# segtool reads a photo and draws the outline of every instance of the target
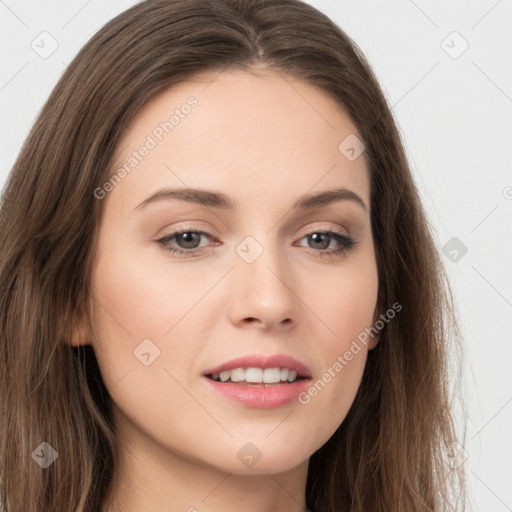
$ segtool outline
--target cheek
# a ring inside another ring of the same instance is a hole
[[[354,399],[360,384],[366,361],[369,343],[372,339],[369,329],[373,324],[374,316],[378,293],[378,276],[375,261],[369,257],[351,265],[340,265],[339,271],[330,273],[327,279],[317,274],[316,279],[309,281],[304,293],[308,298],[307,305],[320,321],[320,328],[317,332],[322,334],[315,346],[315,358],[321,373],[312,384],[302,402],[320,411],[324,408],[332,414],[332,426],[342,421]]]
[[[167,262],[165,253],[126,245],[112,234],[103,236],[103,252],[98,255],[92,275],[93,293],[94,297],[92,315],[94,340],[93,345],[104,382],[109,390],[115,386],[113,393],[114,400],[122,387],[130,390],[130,398],[125,404],[128,408],[137,403],[148,404],[155,400],[167,400],[170,396],[183,396],[183,390],[171,375],[188,387],[193,379],[197,357],[203,348],[201,340],[208,338],[208,331],[219,317],[205,295],[218,281],[220,272],[181,270],[176,262]],[[123,384],[116,385],[123,378]]]
[[[93,331],[94,337],[93,346],[107,389],[116,384],[120,378],[128,372],[167,367],[170,353],[166,346],[174,333],[173,327],[184,314],[186,305],[190,302],[187,297],[187,290],[173,285],[171,281],[155,271],[156,267],[147,261],[143,261],[133,249],[127,250],[117,241],[110,247],[102,240],[104,249],[97,259],[92,275],[93,302],[92,307]],[[151,376],[145,374],[145,387],[155,380],[154,370]],[[173,351],[173,358],[186,358],[187,354],[182,351]],[[152,363],[146,366],[147,361]]]
[[[303,294],[307,299],[307,305],[323,326],[323,345],[326,354],[338,353],[345,350],[353,339],[373,323],[378,293],[378,275],[375,261],[370,256],[368,251],[368,256],[342,264],[334,270],[331,268],[321,274],[317,273],[305,282]]]
[[[132,423],[162,439],[184,438],[187,426],[175,420],[186,411],[191,418],[197,418],[199,424],[204,423],[204,412],[184,389],[188,387],[188,370],[193,364],[199,348],[191,343],[183,343],[187,338],[196,339],[198,327],[187,315],[204,292],[204,288],[193,287],[188,291],[183,278],[179,278],[179,273],[163,272],[161,261],[159,267],[139,258],[137,252],[120,250],[116,247],[109,251],[105,249],[98,258],[92,275],[93,291],[93,346],[103,380],[116,406]]]
[[[194,285],[191,278],[195,277],[197,283],[197,275],[188,275],[186,280],[177,265],[173,267],[162,264],[162,256],[151,252],[146,248],[136,250],[132,247],[127,247],[125,251],[120,243],[107,250],[99,257],[92,276],[94,295],[96,300],[93,318],[97,319],[98,328],[96,332],[101,333],[102,337],[117,340],[129,340],[133,343],[148,338],[159,340],[171,337],[171,332],[179,326],[178,322],[193,308],[194,304],[198,302],[208,285],[201,279],[201,286]]]

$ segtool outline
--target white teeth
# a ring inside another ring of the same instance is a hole
[[[228,381],[235,382],[257,383],[272,384],[281,382],[294,382],[297,378],[297,371],[286,368],[277,368],[279,367],[263,369],[255,367],[251,367],[247,368],[238,368],[221,372],[216,374],[212,374],[213,380],[224,382]]]
[[[263,371],[263,382],[266,383],[275,383],[280,382],[280,369],[278,368],[268,368]]]
[[[245,380],[245,372],[243,368],[236,368],[238,369],[234,369],[229,372],[231,375],[231,379],[233,382],[237,382]]]
[[[245,371],[245,380],[248,382],[255,383],[259,383],[263,382],[263,370],[260,368],[247,368]]]
[[[297,372],[293,370],[290,370],[287,378],[288,382],[291,382],[295,380],[297,376]]]

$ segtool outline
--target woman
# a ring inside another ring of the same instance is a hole
[[[2,196],[0,232],[4,245],[0,267],[2,354],[1,506],[8,512],[56,511],[301,510],[339,512],[456,510],[464,501],[464,467],[450,459],[458,446],[447,387],[449,342],[459,338],[449,288],[390,110],[365,58],[342,30],[321,13],[301,1],[151,0],[137,4],[108,23],[87,43],[67,69],[42,110],[14,166]]]

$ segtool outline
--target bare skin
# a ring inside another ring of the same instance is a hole
[[[249,512],[304,511],[308,458],[328,440],[346,417],[361,381],[368,351],[375,347],[379,337],[372,338],[306,405],[295,399],[276,408],[251,408],[220,395],[206,382],[202,372],[231,359],[252,354],[289,354],[309,367],[313,384],[377,317],[378,276],[370,222],[370,185],[365,153],[351,162],[338,148],[341,141],[357,131],[347,114],[328,94],[290,76],[260,69],[257,76],[243,71],[206,74],[175,86],[156,97],[141,110],[123,135],[112,173],[152,136],[157,143],[122,180],[106,193],[92,280],[91,314],[93,331],[88,339],[79,328],[73,344],[92,343],[105,383],[113,399],[120,461],[109,505],[101,512],[181,512]],[[170,198],[136,207],[155,192],[166,187],[198,188],[219,191],[236,201],[238,209],[231,211]],[[343,187],[358,195],[366,207],[352,200],[339,200],[314,209],[294,210],[292,205],[300,196]],[[159,142],[153,131],[193,95],[198,104]],[[332,253],[344,245],[333,236],[315,239],[308,235],[335,230],[356,242],[343,253]],[[145,353],[160,354],[147,366],[133,353],[147,339]],[[156,242],[175,230],[187,233],[205,230],[212,236],[179,237]],[[253,465],[246,464],[239,455],[244,446],[260,459]],[[249,264],[238,246],[253,254],[261,248],[261,254]],[[184,255],[169,253],[165,246],[189,251]]]

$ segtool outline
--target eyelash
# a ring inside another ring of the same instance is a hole
[[[330,235],[337,241],[342,244],[341,248],[329,251],[310,249],[309,251],[315,252],[320,258],[328,257],[328,258],[345,256],[357,243],[355,240],[338,231],[328,230],[323,231],[319,230],[305,234],[301,239],[315,234]],[[184,228],[173,232],[159,239],[155,240],[165,251],[173,254],[177,254],[183,257],[190,257],[199,256],[202,251],[198,248],[187,250],[168,246],[168,242],[178,235],[189,233],[193,233],[203,235],[213,239],[213,235],[206,231],[200,229]]]

